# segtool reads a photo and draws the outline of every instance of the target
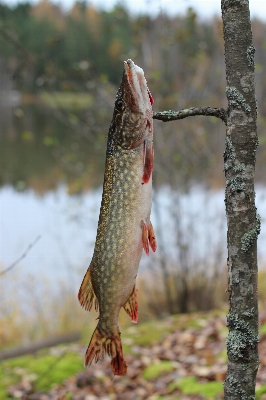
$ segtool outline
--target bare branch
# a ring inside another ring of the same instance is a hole
[[[22,259],[24,259],[32,248],[38,242],[41,237],[41,235],[38,235],[33,242],[29,244],[29,245],[23,254],[14,262],[8,267],[2,271],[0,271],[0,276],[4,275],[5,274],[15,267]]]
[[[171,111],[173,110],[158,112],[154,112],[153,115],[153,119],[157,119],[166,122],[183,119],[190,116],[202,115],[207,116],[213,116],[219,118],[226,124],[227,124],[227,112],[226,110],[222,108],[200,107],[191,107],[193,108],[184,109],[177,111]]]

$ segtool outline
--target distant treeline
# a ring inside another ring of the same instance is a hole
[[[0,76],[9,76],[14,88],[24,93],[49,92],[85,92],[91,96],[91,106],[86,109],[83,115],[64,113],[65,125],[72,125],[76,131],[82,127],[98,140],[108,131],[107,126],[102,127],[100,123],[108,113],[108,122],[111,118],[114,96],[121,79],[123,60],[131,58],[144,69],[150,90],[155,100],[154,109],[158,111],[198,106],[227,107],[222,24],[221,18],[217,17],[207,21],[200,20],[192,8],[188,8],[185,16],[172,15],[161,13],[156,17],[146,15],[132,16],[123,4],[117,4],[110,12],[97,8],[85,1],[76,2],[70,11],[66,12],[59,6],[45,0],[35,5],[27,3],[20,3],[13,7],[0,4]],[[224,125],[215,118],[194,117],[187,120],[164,124],[160,122],[155,122],[156,136],[155,142],[158,171],[157,179],[159,183],[172,181],[183,186],[193,178],[195,182],[208,181],[214,187],[224,185],[223,162],[222,155],[224,148]],[[265,181],[266,139],[264,134],[266,115],[266,24],[258,20],[252,20],[255,51],[256,68],[256,90],[259,114],[258,122],[260,145],[258,155],[257,179]],[[23,130],[32,131],[32,127],[25,126]]]
[[[208,23],[199,22],[196,15],[192,9],[188,9],[186,17],[172,17],[162,14],[154,19],[147,15],[132,17],[126,8],[121,4],[116,5],[111,12],[98,9],[84,1],[76,2],[70,11],[66,13],[59,6],[45,0],[35,5],[28,3],[20,3],[13,7],[6,5],[0,5],[0,40],[1,56],[7,61],[10,68],[15,75],[18,88],[22,90],[35,90],[45,82],[59,89],[79,90],[86,81],[96,78],[107,79],[115,84],[119,83],[121,76],[121,61],[131,58],[153,73],[153,78],[164,82],[165,86],[174,80],[184,81],[184,75],[191,74],[201,64],[205,74],[209,60],[217,59],[217,50],[220,46],[222,40],[221,27],[219,20]],[[216,67],[212,74],[217,74],[217,69],[222,70],[224,66],[216,63]],[[196,86],[202,85],[198,82]]]
[[[166,95],[170,104],[178,102],[181,106],[192,98],[194,102],[205,97],[211,102],[218,96],[220,103],[225,87],[222,25],[220,17],[209,21],[200,21],[193,9],[188,8],[186,15],[181,17],[162,13],[155,18],[147,15],[132,16],[124,5],[118,3],[111,11],[96,8],[87,1],[77,1],[69,12],[65,12],[60,6],[52,3],[48,0],[44,0],[35,5],[28,3],[20,3],[13,7],[0,4],[0,58],[5,60],[18,88],[23,91],[36,91],[45,84],[57,90],[78,91],[89,88],[92,80],[99,79],[103,82],[107,80],[116,85],[120,82],[123,60],[130,58],[144,68],[150,84],[164,96]],[[259,85],[258,96],[264,99],[261,92],[266,87],[264,70],[266,62],[266,24],[253,20],[253,27]],[[171,86],[171,96],[168,90]]]

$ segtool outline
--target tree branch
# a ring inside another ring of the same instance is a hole
[[[190,116],[202,115],[207,116],[213,116],[219,118],[226,124],[227,124],[227,111],[222,108],[200,107],[191,107],[193,108],[184,109],[177,111],[171,111],[173,110],[158,112],[154,112],[153,115],[153,119],[162,120],[160,121],[166,122],[183,119]]]
[[[40,235],[35,238],[35,240],[31,243],[30,243],[28,247],[21,256],[8,267],[0,272],[0,276],[4,275],[5,274],[15,267],[20,261],[26,257],[28,253],[34,245],[38,242],[41,237],[41,235]]]

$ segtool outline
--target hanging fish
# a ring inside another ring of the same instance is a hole
[[[125,375],[127,368],[123,355],[122,346],[118,324],[118,316],[122,306],[133,322],[137,322],[138,316],[138,308],[136,280],[142,249],[149,255],[149,246],[154,252],[156,248],[156,241],[153,227],[150,218],[152,198],[152,175],[154,154],[153,145],[153,134],[152,105],[154,101],[148,88],[143,70],[130,59],[124,62],[124,71],[121,84],[116,96],[113,118],[109,129],[107,145],[106,160],[102,199],[95,247],[92,260],[81,285],[78,296],[81,306],[88,310],[94,306],[99,313],[99,320],[85,355],[85,366],[90,365],[93,361],[98,362],[106,353],[111,356],[111,365],[114,375]]]

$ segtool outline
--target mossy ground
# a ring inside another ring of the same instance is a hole
[[[49,351],[41,351],[33,355],[28,355],[2,361],[0,365],[0,399],[3,400],[8,399],[7,392],[8,387],[18,383],[22,378],[27,379],[33,383],[34,389],[44,391],[50,390],[53,385],[58,384],[65,380],[67,378],[76,374],[82,367],[82,356],[75,352],[64,349],[60,352],[60,348],[56,355],[49,354]]]
[[[141,367],[138,371],[139,380],[154,383],[160,381],[173,397],[176,400],[185,396],[204,399],[221,399],[223,391],[222,379],[215,380],[202,378],[188,371],[188,376],[178,375],[176,368],[180,363],[178,359],[174,362],[166,359],[152,358],[152,350],[154,345],[163,347],[162,343],[167,342],[167,335],[175,335],[176,339],[185,332],[194,332],[196,339],[203,335],[204,328],[211,320],[215,321],[221,316],[222,312],[214,311],[210,313],[198,313],[182,315],[176,315],[160,320],[155,320],[136,325],[124,326],[122,330],[123,349],[128,356],[140,361],[143,355],[141,349],[146,349],[151,364]],[[82,335],[81,344],[62,346],[40,351],[33,355],[29,355],[3,361],[0,365],[0,400],[8,400],[8,388],[16,385],[24,379],[30,380],[34,391],[48,391],[78,373],[86,373],[83,364],[83,358],[84,348],[88,343],[90,336],[95,326],[91,324]],[[113,384],[109,375],[105,375],[103,364],[98,363],[97,367],[104,374],[90,379],[92,383],[101,381],[101,385],[113,385],[115,390],[115,385],[131,378],[116,377]],[[257,389],[257,399],[262,399],[266,392],[266,386],[262,382]],[[217,352],[212,360],[213,364],[222,358],[226,359],[226,350]],[[220,324],[219,333],[221,337],[225,337],[225,325]],[[64,395],[66,399],[74,398],[74,393],[66,391]],[[262,324],[261,334],[265,333],[266,329]],[[109,360],[106,361],[106,368],[110,369]],[[165,398],[158,394],[157,400]],[[213,366],[206,363],[205,367],[210,368]],[[213,340],[211,335],[208,340]],[[202,356],[198,354],[199,360]],[[89,368],[89,372],[94,370]]]
[[[161,375],[168,372],[172,371],[174,368],[173,363],[168,361],[159,361],[153,364],[152,364],[145,369],[142,373],[143,378],[147,380],[159,378],[158,377]]]
[[[266,385],[261,385],[256,391],[256,399],[261,399],[261,398],[265,399],[265,396],[262,396],[266,394]]]
[[[180,389],[184,395],[191,395],[196,394],[204,396],[205,399],[212,399],[219,395],[223,392],[223,386],[222,382],[214,382],[216,381],[208,382],[199,382],[196,377],[190,376],[192,377],[184,377],[179,380],[168,385],[169,390]]]

